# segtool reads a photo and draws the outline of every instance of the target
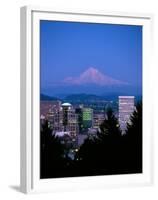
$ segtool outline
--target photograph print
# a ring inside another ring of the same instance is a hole
[[[142,127],[142,60],[142,26],[134,25],[129,25],[98,23],[77,22],[40,20],[40,123],[40,178],[43,179],[51,178],[113,175],[128,174],[135,174],[143,172],[142,141],[143,136]]]

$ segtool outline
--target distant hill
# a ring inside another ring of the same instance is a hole
[[[128,96],[128,94],[124,93],[117,93],[101,95],[87,94],[81,93],[79,94],[73,94],[69,95],[64,98],[64,101],[67,101],[73,103],[81,103],[88,102],[103,101],[118,101],[118,97],[121,96]],[[137,101],[141,99],[141,96],[135,96],[135,100]]]
[[[101,96],[108,101],[115,101],[116,100],[117,101],[119,96],[127,96],[125,95],[129,96],[125,93],[120,93],[122,92],[118,93],[108,93]]]
[[[50,95],[41,94],[40,96],[40,100],[43,101],[56,101],[58,100],[66,102],[75,103],[83,103],[87,102],[104,101],[116,101],[118,100],[118,96],[125,96],[127,95],[128,97],[128,94],[122,93],[115,93],[100,95],[88,94],[82,93],[78,93],[80,94],[71,94],[66,96],[62,98],[49,96]],[[142,97],[140,96],[135,96],[135,100],[138,101],[142,99]]]
[[[135,96],[135,100],[138,101],[139,101],[143,98],[142,97],[141,95],[137,95],[131,94],[120,92],[121,93],[117,92],[119,93],[111,93],[102,95],[103,98],[109,101],[115,101],[116,100],[117,101],[119,96]]]
[[[54,101],[61,100],[59,98],[50,96],[44,94],[40,94],[40,100],[43,101]]]
[[[74,94],[66,96],[64,100],[66,101],[73,102],[81,102],[94,101],[98,101],[105,100],[105,98],[97,95],[89,94]]]

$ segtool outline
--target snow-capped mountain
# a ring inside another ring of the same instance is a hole
[[[89,68],[85,71],[78,77],[69,77],[65,79],[64,80],[63,82],[67,84],[74,85],[79,85],[90,84],[94,84],[102,86],[119,85],[126,85],[127,83],[113,78],[102,73],[98,70],[95,68],[91,67]]]

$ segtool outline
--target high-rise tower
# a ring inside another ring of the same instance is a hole
[[[130,123],[130,118],[135,108],[134,103],[134,98],[135,100],[134,96],[119,96],[119,119],[120,129],[122,130],[122,134],[126,134],[125,133],[127,127],[127,123]]]

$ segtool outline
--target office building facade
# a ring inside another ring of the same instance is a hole
[[[86,130],[84,131],[89,130],[87,129],[93,127],[93,109],[89,108],[83,108],[82,111],[83,126],[83,130]]]
[[[122,134],[125,134],[125,132],[127,128],[127,123],[130,123],[130,118],[135,108],[134,101],[135,103],[135,97],[133,96],[119,96],[119,122],[120,128],[122,132]]]

